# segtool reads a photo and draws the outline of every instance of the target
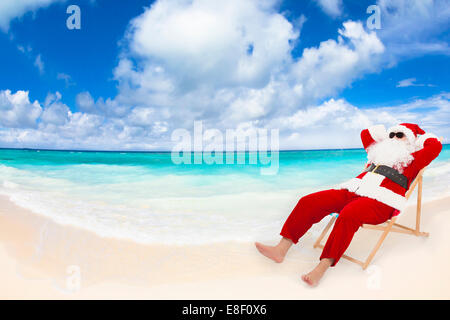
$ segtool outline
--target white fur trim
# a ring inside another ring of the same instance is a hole
[[[372,138],[377,142],[381,141],[389,137],[388,136],[388,135],[384,126],[385,125],[376,125],[368,128],[368,130]]]
[[[336,189],[346,189],[359,195],[368,197],[377,200],[398,210],[401,211],[403,210],[406,204],[406,198],[384,187],[379,186],[385,178],[384,176],[371,172],[367,172],[362,179],[358,178],[354,178],[347,181],[339,185]]]
[[[425,141],[430,138],[435,138],[439,140],[437,136],[431,133],[425,133],[417,138],[416,143],[417,150],[423,149]]]

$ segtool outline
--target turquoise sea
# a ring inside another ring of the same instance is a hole
[[[247,241],[260,240],[278,234],[284,221],[300,197],[308,193],[333,186],[357,175],[362,169],[367,159],[364,149],[280,151],[276,174],[268,175],[261,174],[261,169],[270,165],[249,164],[249,153],[241,153],[245,158],[245,164],[174,164],[170,152],[115,152],[0,149],[0,194],[7,195],[15,203],[62,224],[67,224],[90,230],[102,236],[131,239],[142,243],[197,244],[224,241]],[[450,194],[450,145],[444,145],[443,151],[426,172],[424,188],[425,201],[445,196]]]

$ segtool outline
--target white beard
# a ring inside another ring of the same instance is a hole
[[[411,155],[415,150],[414,146],[407,141],[403,140],[391,139],[389,138],[382,141],[375,143],[367,149],[369,163],[373,163],[376,165],[385,165],[395,169],[401,173],[403,173],[403,169],[409,165],[415,158]]]

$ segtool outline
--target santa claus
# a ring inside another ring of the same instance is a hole
[[[255,242],[256,247],[262,254],[278,263],[282,262],[289,248],[303,236],[313,224],[318,222],[331,213],[339,213],[337,220],[321,254],[319,264],[310,272],[302,276],[302,280],[312,286],[317,285],[325,272],[330,266],[335,266],[348,247],[355,233],[362,224],[381,224],[396,215],[404,208],[406,201],[405,194],[418,172],[438,156],[442,148],[441,143],[437,137],[430,133],[425,133],[417,124],[403,123],[387,129],[382,125],[377,125],[361,131],[361,137],[364,148],[367,152],[368,160],[364,170],[358,176],[331,189],[312,193],[301,198],[287,219],[280,233],[282,238],[277,246],[270,246]]]

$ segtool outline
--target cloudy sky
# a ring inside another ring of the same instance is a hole
[[[170,150],[174,143],[171,139],[172,132],[181,127],[191,131],[195,120],[202,121],[204,129],[239,129],[244,131],[262,128],[280,130],[280,149],[306,149],[360,147],[359,131],[368,126],[381,123],[388,127],[401,122],[414,122],[439,136],[450,137],[450,80],[449,75],[450,41],[450,0],[304,0],[156,0],[115,1],[105,0],[1,0],[0,8],[0,147],[114,150]],[[69,30],[66,25],[68,5],[77,4],[81,10],[81,30]],[[381,29],[369,29],[367,8],[375,3],[380,10]]]

